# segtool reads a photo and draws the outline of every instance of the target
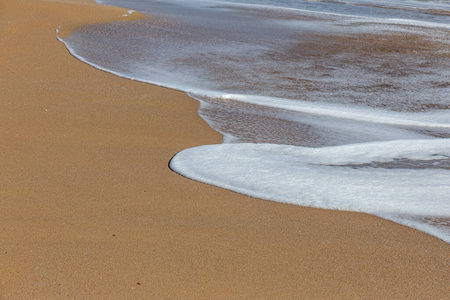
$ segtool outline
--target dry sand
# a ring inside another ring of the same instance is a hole
[[[55,37],[55,30],[60,24],[67,28],[80,24],[118,19],[125,11],[93,4],[87,0],[56,1],[0,0],[0,295],[5,299],[86,299],[259,298],[278,299],[301,298],[406,298],[443,299],[449,297],[449,245],[426,234],[365,214],[311,209],[257,200],[186,179],[170,171],[167,165],[171,157],[180,150],[197,145],[219,143],[222,137],[210,129],[197,115],[197,103],[182,93],[124,79],[97,70],[73,58]]]

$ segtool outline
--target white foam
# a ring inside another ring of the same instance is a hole
[[[298,205],[330,209],[365,212],[392,219],[392,215],[421,215],[450,217],[450,170],[443,168],[395,168],[391,169],[369,166],[374,163],[387,163],[402,159],[434,162],[439,160],[450,161],[450,139],[433,139],[431,140],[405,140],[365,143],[332,147],[310,148],[269,144],[227,144],[203,146],[185,150],[179,153],[172,159],[170,166],[174,171],[189,178],[262,199]],[[445,236],[437,236],[450,242],[450,232]]]
[[[122,17],[126,17],[129,16],[135,12],[134,10],[128,10],[127,13],[122,15]]]
[[[403,126],[407,126],[433,128],[450,128],[450,110],[433,111],[414,113],[397,112],[368,108],[338,104],[285,99],[280,98],[237,94],[222,94],[204,91],[198,91],[197,93],[206,97],[227,99],[232,100],[279,109],[316,115],[344,119],[367,122]]]

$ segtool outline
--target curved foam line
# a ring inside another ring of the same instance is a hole
[[[130,76],[122,73],[105,68],[89,61],[77,53],[61,38],[57,35],[57,39],[64,44],[71,55],[83,62],[103,71],[108,72],[120,77],[128,79],[152,84],[157,86],[161,86],[187,93],[194,98],[199,97],[207,97],[227,99],[251,104],[309,114],[374,123],[402,126],[421,127],[450,129],[450,123],[428,122],[421,120],[431,113],[400,113],[388,111],[380,111],[375,109],[363,108],[353,108],[353,112],[347,107],[329,103],[315,103],[306,101],[285,99],[273,97],[268,97],[238,94],[222,94],[217,92],[186,87],[173,84],[163,84],[158,82]],[[435,119],[436,117],[450,120],[450,111],[442,111],[438,117],[436,114],[427,117]]]
[[[266,97],[249,95],[235,94],[201,93],[204,97],[220,98],[273,108],[311,114],[315,115],[332,117],[366,122],[404,126],[438,128],[450,129],[450,123],[441,123],[424,121],[425,118],[432,119],[440,118],[450,121],[450,111],[446,110],[437,112],[415,113],[404,113],[388,111],[383,111],[374,109],[358,107],[354,107],[350,109],[346,106],[329,103],[317,103],[299,100],[294,100],[272,97]]]
[[[405,19],[385,18],[368,17],[364,16],[352,15],[335,13],[318,11],[309,10],[296,8],[283,7],[267,5],[259,4],[250,4],[238,3],[222,1],[215,1],[212,3],[220,3],[227,4],[231,6],[236,6],[252,8],[273,9],[281,10],[302,12],[307,13],[311,13],[319,15],[327,15],[331,16],[344,17],[356,19],[364,19],[368,21],[372,21],[383,24],[392,24],[411,25],[427,27],[433,28],[450,28],[450,24],[438,23]],[[210,2],[209,0],[205,2]]]

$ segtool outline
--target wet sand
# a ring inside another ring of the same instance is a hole
[[[186,179],[170,171],[167,165],[172,156],[183,149],[203,144],[220,143],[221,136],[209,128],[197,115],[198,104],[182,93],[124,79],[95,69],[73,58],[55,37],[55,30],[61,24],[66,31],[80,24],[116,20],[125,10],[97,5],[87,0],[46,1],[0,0],[0,215],[0,295],[5,299],[139,299],[264,298],[271,299],[308,298],[401,298],[444,299],[450,294],[449,245],[424,233],[365,214],[304,208],[254,199]]]

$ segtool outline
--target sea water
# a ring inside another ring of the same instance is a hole
[[[225,137],[221,145],[207,145],[185,150],[176,155],[169,164],[173,170],[189,178],[267,200],[321,208],[367,212],[429,233],[450,243],[450,3],[446,0],[342,0],[325,1],[275,0],[165,0],[97,0],[101,3],[124,7],[144,13],[149,17],[137,21],[97,24],[79,27],[63,41],[74,56],[96,67],[121,76],[184,91],[201,102],[199,115]]]

